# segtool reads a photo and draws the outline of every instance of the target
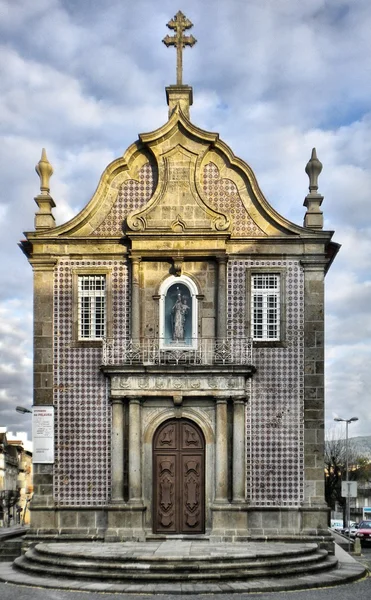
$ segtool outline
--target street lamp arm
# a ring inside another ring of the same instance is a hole
[[[28,413],[32,414],[32,410],[26,408],[21,406],[17,406],[15,411],[23,414]]]

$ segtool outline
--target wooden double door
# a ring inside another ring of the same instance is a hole
[[[205,529],[205,476],[204,472],[205,458],[205,446],[203,434],[196,424],[186,419],[172,419],[162,424],[156,432],[153,441],[153,505],[154,533],[181,534],[203,533]]]

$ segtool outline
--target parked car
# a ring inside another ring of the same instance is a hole
[[[360,521],[357,531],[357,532],[355,537],[360,539],[361,545],[370,544],[371,544],[371,520]]]
[[[331,522],[331,528],[332,530],[342,534],[348,535],[348,529],[347,527],[345,528],[342,520],[338,520],[332,519]],[[357,524],[355,521],[350,521],[351,533],[351,537],[352,535],[352,531]]]
[[[340,520],[331,519],[331,529],[332,529],[337,532],[341,532],[343,528],[343,522],[344,521]]]
[[[350,529],[348,528],[343,529],[342,532],[344,535],[348,536],[348,534],[351,538],[355,538],[356,534],[358,530],[359,526],[358,524],[351,524]],[[350,531],[350,533],[348,532]]]

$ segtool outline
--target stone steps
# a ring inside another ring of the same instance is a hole
[[[174,551],[159,552],[152,548],[147,552],[144,545],[138,545],[136,551],[132,551],[134,544],[91,544],[80,550],[72,544],[40,544],[28,550],[25,555],[16,559],[14,563],[15,568],[36,576],[57,577],[61,578],[113,582],[135,582],[139,580],[148,583],[165,582],[207,582],[224,581],[229,582],[268,577],[272,578],[289,577],[322,572],[337,568],[337,560],[324,550],[318,550],[315,544],[288,545],[280,544],[274,549],[274,545],[254,544],[252,549],[250,544],[224,544],[208,546],[202,543],[199,552],[196,544],[193,554],[188,556],[186,551],[179,557],[179,552],[182,548],[180,541],[180,546],[174,546]]]
[[[13,560],[21,555],[22,539],[16,540],[2,540],[0,546],[0,562],[8,562]]]

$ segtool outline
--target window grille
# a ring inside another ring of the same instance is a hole
[[[82,275],[78,277],[78,327],[80,340],[97,340],[105,337],[106,319],[106,279],[105,275]]]
[[[252,275],[252,296],[251,309],[252,335],[253,339],[263,341],[274,341],[280,339],[280,274],[261,273]]]

